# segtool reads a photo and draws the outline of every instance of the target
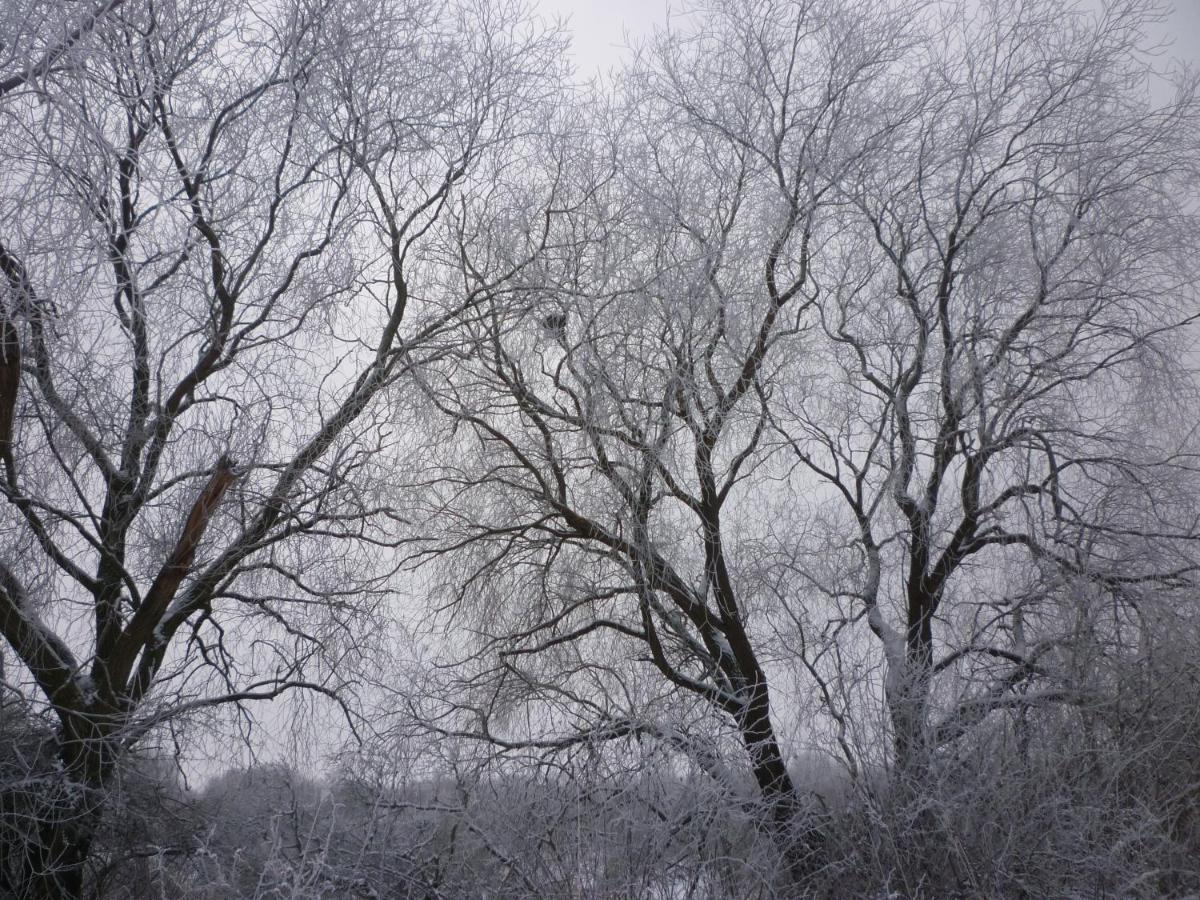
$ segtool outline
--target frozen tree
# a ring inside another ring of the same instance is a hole
[[[819,305],[819,333],[805,377],[784,386],[772,423],[804,469],[833,491],[849,536],[834,539],[846,556],[808,571],[819,592],[837,599],[848,616],[864,615],[886,658],[888,700],[899,764],[920,769],[935,746],[955,738],[996,710],[1080,699],[1082,685],[1047,680],[1065,635],[1042,627],[1037,600],[1065,580],[1094,585],[1122,602],[1151,584],[1157,592],[1183,584],[1195,567],[1186,545],[1196,537],[1193,518],[1170,502],[1183,481],[1195,474],[1192,448],[1132,411],[1139,404],[1183,402],[1191,396],[1180,356],[1196,315],[1196,103],[1191,84],[1162,106],[1149,104],[1149,71],[1135,56],[1145,18],[1144,4],[1115,3],[1099,19],[1036,0],[1014,0],[952,15],[909,76],[910,86],[888,97],[888,135],[839,186],[845,224]],[[982,662],[968,690],[935,722],[928,707],[933,681]]]
[[[422,481],[435,531],[423,533],[415,561],[439,560],[445,608],[479,637],[456,671],[459,718],[454,730],[505,748],[566,752],[583,743],[657,739],[699,759],[730,759],[722,734],[735,736],[794,878],[809,875],[821,843],[787,760],[799,750],[783,737],[809,710],[822,709],[851,774],[882,756],[901,784],[919,787],[931,757],[998,714],[1096,700],[1076,666],[1065,615],[1084,584],[1132,608],[1140,593],[1179,590],[1191,583],[1193,518],[1167,500],[1193,469],[1188,443],[1142,439],[1132,407],[1190,379],[1175,357],[1195,318],[1196,100],[1187,81],[1169,103],[1151,103],[1152,70],[1136,55],[1149,14],[1143,3],[1115,3],[1098,16],[1035,0],[969,6],[868,8],[851,3],[726,3],[700,6],[643,52],[558,172],[570,173],[574,201],[551,225],[547,252],[521,277],[522,292],[493,292],[487,316],[469,324],[478,352],[438,369],[425,385],[448,421]],[[505,248],[464,241],[467,278],[481,284]],[[883,662],[882,680],[845,663],[873,633]],[[887,723],[876,723],[871,684],[886,689]],[[800,687],[782,706],[773,679]],[[891,753],[861,752],[891,732]]]
[[[0,195],[1,489],[0,620],[10,682],[53,714],[55,766],[34,780],[38,813],[29,817],[23,857],[4,861],[4,890],[32,896],[79,896],[108,781],[124,753],[156,725],[182,713],[306,688],[337,696],[355,662],[355,616],[367,614],[387,587],[388,466],[397,442],[379,407],[398,378],[444,351],[447,327],[484,297],[456,282],[441,250],[445,210],[471,191],[476,169],[503,167],[509,142],[530,126],[531,111],[552,81],[554,43],[523,21],[517,8],[411,2],[137,2],[104,4],[78,23],[62,22],[58,3],[5,6],[12,75],[3,76]]]
[[[74,898],[152,871],[160,888],[254,895],[538,896],[893,894],[1194,893],[1196,682],[1195,358],[1200,120],[1194,76],[1165,81],[1143,38],[1157,11],[1141,0],[1077,8],[1059,0],[715,0],[688,5],[605,86],[567,82],[560,37],[516,0],[99,0],[85,4],[0,0],[0,740],[0,894]],[[218,782],[157,848],[108,827],[121,799],[121,774],[155,770],[142,754],[164,734],[188,744],[186,723],[253,722],[253,700],[321,698],[367,741],[344,749],[345,784],[268,768],[263,782]]]
[[[429,396],[449,421],[436,440],[448,464],[423,466],[433,532],[418,545],[415,560],[442,559],[449,607],[473,609],[482,629],[463,729],[508,747],[532,744],[566,751],[582,742],[649,737],[701,759],[721,760],[724,740],[703,722],[717,722],[741,744],[747,772],[771,830],[797,878],[812,864],[819,838],[788,765],[770,685],[773,609],[753,566],[773,469],[771,394],[788,357],[803,354],[821,289],[815,274],[841,228],[837,186],[856,169],[861,148],[881,139],[871,97],[911,43],[900,11],[872,11],[860,3],[732,3],[715,7],[699,25],[664,35],[627,74],[612,107],[597,109],[587,132],[571,137],[560,170],[574,191],[569,207],[551,223],[547,250],[521,278],[523,294],[492,292],[487,316],[470,323],[469,341],[481,348],[426,379]],[[470,280],[483,288],[489,276],[477,241],[463,246]],[[522,709],[532,709],[529,725],[503,727]]]

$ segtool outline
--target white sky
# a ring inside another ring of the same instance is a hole
[[[599,71],[603,72],[619,64],[625,45],[649,34],[655,25],[665,21],[668,4],[678,11],[682,0],[558,0],[534,0],[547,19],[558,15],[567,20],[573,36],[573,49],[579,77],[586,78]],[[1196,66],[1200,66],[1200,0],[1174,0],[1174,9],[1160,36],[1172,43],[1172,54]],[[1097,5],[1103,0],[1088,0]]]

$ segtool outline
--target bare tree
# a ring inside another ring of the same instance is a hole
[[[1189,250],[1196,238],[1196,98],[1193,83],[1184,83],[1173,101],[1152,107],[1148,89],[1151,72],[1136,56],[1149,11],[1143,3],[1114,3],[1096,18],[1036,0],[1012,0],[956,10],[924,51],[908,88],[889,97],[887,137],[839,187],[846,224],[819,308],[821,333],[813,363],[779,395],[771,423],[791,446],[798,464],[833,492],[840,552],[804,573],[819,593],[835,599],[843,618],[865,617],[883,652],[896,758],[902,770],[919,775],[933,750],[999,711],[1082,700],[1088,680],[1051,678],[1068,636],[1038,600],[1062,591],[1062,579],[1089,581],[1120,602],[1132,601],[1142,587],[1178,587],[1195,567],[1186,545],[1195,535],[1193,517],[1164,505],[1183,477],[1195,477],[1190,446],[1148,434],[1133,405],[1171,400],[1155,373],[1180,370],[1180,355],[1196,315],[1196,270]],[[949,687],[940,715],[930,709],[931,691],[940,677]]]
[[[552,81],[554,42],[524,22],[517,8],[402,2],[141,2],[109,3],[63,37],[33,42],[3,83],[0,266],[3,277],[0,449],[5,547],[0,565],[0,630],[20,667],[6,676],[35,693],[57,718],[57,771],[47,774],[23,861],[4,890],[32,896],[80,896],[108,779],[122,755],[148,731],[174,715],[308,688],[334,695],[349,678],[357,643],[351,622],[386,591],[387,462],[398,443],[376,407],[401,375],[447,347],[438,336],[484,296],[463,291],[446,272],[438,223],[479,167],[503,165],[506,142],[529,127],[532,106]]]
[[[458,729],[509,748],[568,749],[583,742],[648,738],[711,761],[725,754],[705,719],[731,725],[762,808],[796,878],[813,863],[818,833],[803,819],[805,792],[794,783],[771,702],[772,604],[756,578],[753,536],[761,534],[762,481],[771,477],[770,407],[774,381],[787,356],[801,353],[819,293],[813,269],[838,231],[834,186],[850,172],[860,148],[877,136],[867,97],[906,48],[904,10],[870,11],[864,3],[723,3],[695,11],[701,21],[662,38],[627,74],[621,99],[597,117],[556,170],[568,186],[538,265],[522,274],[520,296],[493,292],[486,316],[469,325],[480,352],[440,369],[426,381],[430,397],[450,422],[434,438],[447,465],[431,467],[425,483],[430,520],[440,528],[413,558],[443,560],[448,606],[482,632],[474,664],[466,667],[466,722]],[[470,283],[485,286],[489,260],[475,242],[464,242]]]
[[[0,294],[0,850],[0,894],[79,897],[140,866],[166,890],[214,875],[230,893],[410,892],[415,895],[582,896],[637,893],[962,892],[1095,893],[1186,892],[1194,833],[1194,695],[1196,434],[1190,416],[1200,237],[1196,79],[1164,101],[1141,36],[1155,9],[1140,0],[1115,0],[1094,16],[1052,0],[875,3],[859,0],[716,0],[691,6],[635,55],[609,94],[564,83],[560,40],[515,0],[98,0],[78,8],[37,0],[0,1]],[[353,803],[307,778],[272,777],[262,795],[228,789],[229,827],[163,848],[113,840],[104,821],[136,748],[186,722],[255,721],[250,700],[327,697],[355,729],[367,698],[377,741],[347,756],[382,782]],[[1029,874],[1028,848],[1050,827],[1072,833],[1043,854],[1071,854],[1070,876]],[[840,814],[808,757],[813,746],[829,747],[845,770]],[[1018,825],[995,825],[992,802],[1029,811]]]
[[[1150,104],[1150,71],[1137,55],[1148,11],[1142,3],[1114,4],[1099,18],[1033,0],[970,8],[869,11],[844,4],[723,4],[704,9],[627,71],[621,100],[593,130],[591,160],[566,162],[575,195],[550,225],[549,249],[515,293],[494,293],[487,317],[469,324],[481,352],[441,369],[427,391],[451,423],[435,435],[444,465],[427,476],[428,517],[441,529],[413,558],[442,560],[446,607],[480,634],[458,671],[460,723],[444,729],[506,747],[564,751],[583,742],[655,737],[689,749],[721,747],[703,712],[731,725],[797,875],[810,845],[786,836],[801,803],[768,684],[792,676],[828,714],[852,773],[859,771],[850,732],[880,739],[871,714],[840,655],[864,618],[882,651],[892,752],[902,782],[919,782],[933,753],[1000,713],[1091,699],[1087,678],[1071,672],[1070,582],[1089,582],[1120,603],[1187,584],[1193,522],[1160,503],[1192,467],[1186,447],[1139,439],[1129,410],[1156,372],[1180,369],[1173,359],[1195,313],[1195,99],[1187,82],[1169,104]],[[484,284],[490,259],[466,240],[467,277]],[[782,720],[792,726],[809,700],[801,694]]]

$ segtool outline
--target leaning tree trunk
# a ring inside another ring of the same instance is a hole
[[[821,833],[814,823],[803,818],[804,806],[784,759],[770,717],[769,691],[764,677],[755,681],[749,689],[749,699],[738,719],[739,730],[751,762],[752,773],[766,809],[768,831],[783,856],[791,884],[800,888],[821,865]]]

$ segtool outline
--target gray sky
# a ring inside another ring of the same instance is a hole
[[[631,42],[650,32],[654,25],[664,21],[669,0],[537,0],[539,7],[548,18],[557,15],[567,19],[574,36],[574,53],[580,76],[587,77],[598,70],[603,71],[615,66],[620,60],[627,33]],[[1172,41],[1172,54],[1200,67],[1200,0],[1175,0],[1175,8],[1160,37]],[[677,10],[681,5],[680,0],[670,3]],[[1089,0],[1097,5],[1103,0]]]
[[[1177,0],[1175,10],[1171,20],[1168,24],[1170,34],[1174,39],[1174,51],[1179,57],[1189,61],[1194,65],[1200,65],[1200,0]]]

